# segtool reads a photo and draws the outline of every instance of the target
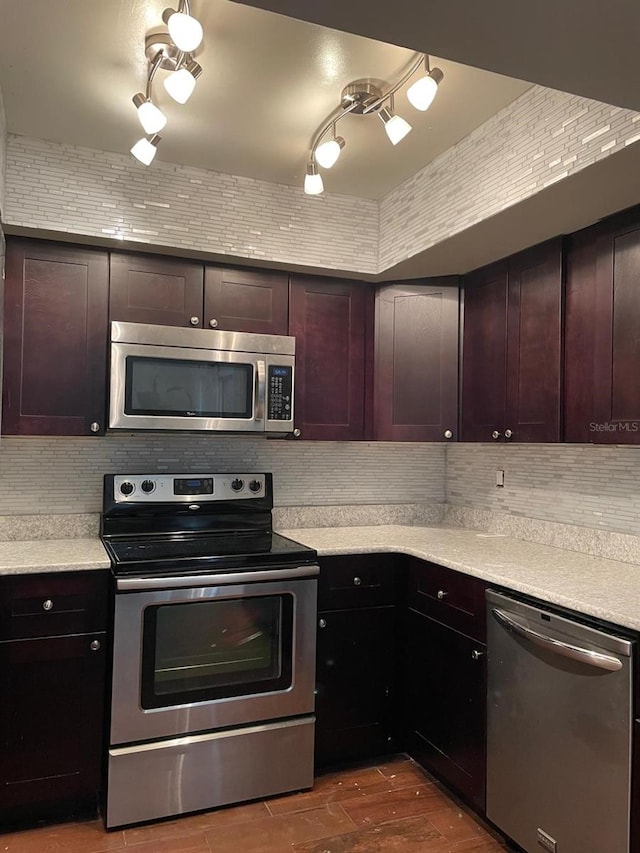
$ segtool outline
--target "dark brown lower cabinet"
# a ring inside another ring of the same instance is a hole
[[[318,621],[316,692],[316,767],[381,755],[398,749],[394,734],[396,608],[391,606],[319,612]]]
[[[404,733],[407,752],[416,760],[481,811],[485,808],[486,720],[485,698],[486,692],[486,646],[413,610],[404,613],[404,679],[403,683]]]
[[[95,810],[102,772],[106,652],[106,572],[71,573],[0,578],[0,590],[5,606],[3,610],[2,635],[15,637],[0,641],[0,820],[0,825],[56,815],[68,815]],[[35,629],[31,637],[23,637],[24,621]],[[79,622],[94,630],[76,633]],[[53,631],[47,637],[45,623],[50,618]],[[68,631],[63,634],[65,618],[68,622]]]

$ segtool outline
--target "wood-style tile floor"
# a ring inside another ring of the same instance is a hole
[[[316,779],[314,790],[108,833],[99,821],[71,823],[0,834],[0,853],[136,853],[396,853],[504,853],[509,848],[408,758],[399,755],[386,762],[324,774]]]

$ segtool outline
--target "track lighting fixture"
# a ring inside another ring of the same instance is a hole
[[[186,53],[191,53],[199,47],[203,38],[203,29],[200,23],[190,13],[188,0],[181,0],[178,11],[167,9],[163,12],[162,17],[167,26],[171,38],[178,49]]]
[[[164,81],[164,88],[174,101],[184,105],[192,95],[197,80],[203,70],[191,54],[202,42],[203,32],[201,24],[191,15],[189,0],[179,0],[178,10],[166,9],[162,17],[168,28],[168,33],[158,32],[147,35],[145,42],[145,53],[149,62],[145,94],[141,92],[133,97],[139,120],[145,132],[152,139],[142,138],[132,147],[131,153],[141,162],[148,166],[155,156],[160,138],[157,134],[168,122],[163,112],[153,101],[152,87],[154,78],[158,70],[169,71],[169,75]]]
[[[177,102],[181,104],[186,103],[191,96],[194,90],[197,78],[202,74],[202,67],[196,62],[193,59],[186,64],[171,73],[164,81],[164,86],[168,94]]]
[[[407,91],[407,97],[412,106],[419,111],[425,111],[429,108],[437,93],[439,84],[442,80],[444,76],[443,72],[438,68],[429,69],[429,57],[425,55],[425,75],[419,78],[411,85]]]
[[[304,183],[304,192],[309,195],[316,195],[322,193],[324,189],[323,181],[316,165],[314,162],[308,162],[306,169],[306,173]]]
[[[318,167],[330,169],[336,162],[345,146],[345,138],[336,135],[336,125],[346,114],[362,115],[377,114],[384,125],[385,131],[394,147],[412,130],[412,125],[394,111],[394,96],[416,73],[424,63],[426,73],[407,90],[408,101],[417,109],[423,111],[429,107],[444,76],[439,68],[429,69],[429,56],[419,52],[412,59],[406,70],[398,80],[385,91],[367,79],[357,80],[349,84],[343,89],[339,106],[330,113],[312,138],[304,182],[304,193],[315,195],[323,192],[324,186]],[[325,139],[330,131],[332,136]]]
[[[144,137],[137,141],[131,149],[131,154],[140,162],[147,166],[151,164],[157,152],[157,146],[160,141],[161,137],[156,134],[149,139]]]
[[[392,113],[393,107],[393,99],[391,99],[389,108],[382,108],[378,114],[384,125],[385,131],[392,144],[396,145],[412,130],[412,126],[404,119],[400,116]]]

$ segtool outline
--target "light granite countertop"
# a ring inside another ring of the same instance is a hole
[[[320,556],[382,552],[400,552],[437,563],[555,604],[636,630],[640,630],[640,565],[605,559],[559,548],[524,541],[505,536],[452,527],[423,527],[388,525],[384,526],[328,528],[300,528],[277,531],[283,535],[316,549]]]
[[[555,547],[537,544],[509,537],[456,527],[381,525],[377,526],[277,529],[279,533],[317,550],[320,555],[357,554],[381,552],[399,552],[428,560],[525,594],[640,631],[640,565],[605,559]],[[0,574],[17,574],[110,568],[109,559],[98,537],[0,542]]]
[[[0,542],[0,575],[48,572],[73,571],[110,568],[110,561],[100,540],[96,538],[42,539],[27,541],[8,541]]]

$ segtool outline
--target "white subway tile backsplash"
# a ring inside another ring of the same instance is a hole
[[[102,478],[105,473],[180,471],[226,471],[241,470],[270,471],[274,473],[274,501],[277,506],[415,504],[444,502],[444,445],[436,444],[369,442],[303,442],[236,436],[148,435],[113,434],[103,438],[32,438],[2,437],[0,444],[0,516],[93,513],[100,511],[102,502]]]

